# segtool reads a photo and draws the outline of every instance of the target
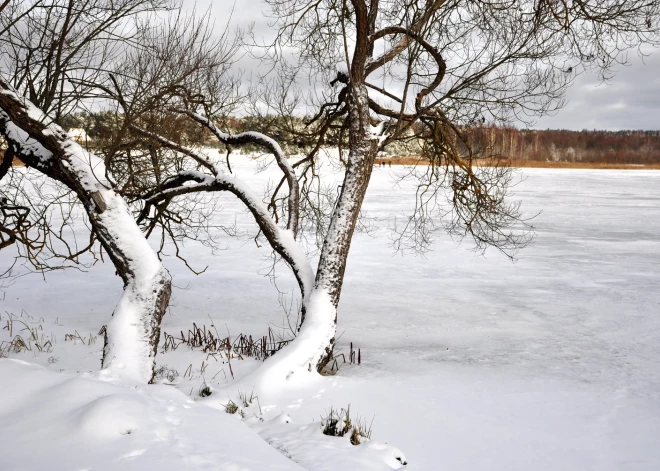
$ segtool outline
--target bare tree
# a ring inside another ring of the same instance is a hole
[[[188,73],[191,55],[186,45],[204,43],[204,31],[191,42],[175,34],[160,44],[167,54],[136,55],[134,64],[141,73],[111,71],[107,81],[78,81],[95,94],[114,101],[122,136],[103,151],[108,165],[119,177],[116,182],[104,173],[104,180],[136,207],[147,232],[182,221],[173,207],[184,207],[196,195],[219,191],[231,193],[245,204],[274,251],[292,268],[302,294],[304,320],[295,341],[266,364],[268,380],[289,379],[295,372],[322,369],[332,355],[339,303],[350,246],[377,154],[388,146],[408,147],[418,154],[422,165],[407,174],[418,182],[416,209],[398,238],[398,246],[424,250],[439,218],[453,235],[473,237],[479,249],[492,246],[511,256],[530,240],[517,204],[508,201],[512,170],[502,165],[477,165],[498,158],[492,145],[472,146],[470,137],[476,123],[501,122],[542,115],[561,106],[564,91],[580,71],[597,68],[605,78],[628,49],[658,42],[658,2],[648,0],[475,2],[436,0],[269,0],[279,26],[276,42],[267,51],[281,74],[271,92],[279,95],[276,106],[290,114],[302,95],[294,88],[301,71],[330,86],[310,98],[308,105],[316,107],[304,131],[291,126],[292,135],[309,143],[307,155],[296,163],[289,162],[281,144],[261,132],[232,133],[221,130],[226,111],[235,103],[235,89],[221,79],[226,69],[200,67],[204,74]],[[166,123],[174,115],[192,120],[228,148],[250,144],[272,154],[283,176],[266,203],[215,159],[168,135]],[[338,145],[345,175],[328,219],[318,203],[319,181],[315,165],[325,145]],[[324,237],[316,274],[296,241],[309,218],[315,219]],[[36,133],[33,124],[12,116],[4,121]],[[88,213],[93,225],[98,218],[91,210],[98,206],[90,203]],[[79,194],[83,202],[91,197]]]
[[[307,318],[315,308],[330,315],[320,315],[327,323],[316,338],[325,342],[300,360],[322,367],[328,360],[332,348],[334,327],[350,246],[377,153],[394,144],[414,146],[423,165],[407,174],[418,181],[417,206],[396,243],[420,250],[427,245],[436,220],[441,220],[452,235],[472,237],[480,250],[492,246],[511,256],[530,239],[517,203],[508,201],[513,170],[499,164],[491,146],[472,148],[469,133],[476,123],[528,121],[563,106],[563,93],[579,72],[596,69],[606,79],[616,64],[625,60],[625,52],[646,45],[657,46],[660,2],[649,0],[498,1],[396,0],[267,0],[279,25],[277,39],[267,51],[284,76],[303,70],[316,83],[329,83],[330,87],[312,97],[317,111],[307,125],[318,141],[304,161],[314,161],[332,129],[339,133],[337,141],[345,167],[344,180],[326,232],[310,301],[317,293],[326,300],[307,307]],[[483,159],[496,160],[486,166]]]
[[[223,115],[214,111],[214,93],[183,87],[167,92],[166,110],[186,116],[210,131],[222,143],[228,146],[252,144],[273,155],[283,174],[265,206],[246,185],[221,168],[216,159],[165,136],[146,119],[135,119],[130,126],[133,132],[189,161],[142,193],[144,206],[139,220],[149,226],[169,224],[168,208],[179,198],[206,192],[230,191],[248,207],[263,235],[296,275],[303,299],[303,322],[295,342],[268,363],[269,378],[286,377],[299,370],[322,369],[332,355],[338,306],[351,242],[377,154],[388,146],[401,146],[419,154],[421,165],[406,174],[418,182],[416,209],[396,238],[397,249],[424,250],[439,219],[454,236],[474,238],[478,250],[493,246],[511,257],[531,239],[517,203],[508,201],[513,171],[501,162],[493,144],[471,145],[478,124],[530,119],[561,107],[563,94],[577,74],[588,69],[598,69],[605,78],[628,49],[657,43],[658,1],[557,2],[507,2],[343,0],[268,0],[279,23],[277,39],[267,52],[279,75],[263,101],[281,115],[271,123],[286,128],[295,141],[308,143],[307,156],[289,165],[280,144],[259,131],[233,134],[219,130]],[[339,195],[327,220],[313,195],[320,194],[315,163],[326,145],[338,145],[345,172]],[[316,83],[325,82],[331,86],[311,99],[316,111],[302,131],[286,118],[297,110],[302,94],[294,87],[300,71],[307,72]],[[295,242],[309,218],[316,219],[324,237],[314,281],[309,263]],[[298,54],[291,66],[290,50]]]
[[[96,240],[113,263],[124,284],[124,293],[107,327],[102,366],[129,380],[148,382],[153,378],[154,359],[160,335],[160,324],[171,294],[171,277],[148,244],[106,163],[113,164],[108,155],[99,156],[82,148],[55,123],[71,112],[89,105],[91,99],[105,100],[107,88],[126,80],[125,68],[130,58],[153,55],[150,45],[159,37],[164,46],[191,57],[171,70],[150,71],[152,78],[159,80],[150,90],[164,82],[174,87],[186,80],[204,80],[210,69],[222,67],[231,55],[232,45],[211,55],[211,48],[223,46],[224,37],[219,41],[209,42],[211,31],[208,21],[198,22],[182,15],[180,11],[157,22],[149,14],[156,11],[168,13],[174,3],[168,1],[130,0],[115,2],[97,0],[93,2],[20,2],[0,5],[3,33],[0,42],[5,62],[2,72],[11,77],[18,90],[7,80],[0,78],[0,133],[7,142],[0,169],[3,185],[0,189],[0,249],[13,245],[38,270],[64,267],[58,262],[52,267],[49,263],[53,258],[75,262],[82,253],[93,249]],[[80,247],[51,225],[51,209],[62,211],[62,228],[70,227],[73,211],[81,205],[91,230],[90,242]],[[30,179],[10,166],[15,155],[32,171],[40,172],[56,184],[45,191],[30,185]],[[195,26],[192,41],[162,42],[164,32],[171,39],[190,37],[187,28]],[[21,95],[27,95],[51,112],[50,117]],[[149,104],[137,98],[133,101],[142,105],[145,113]],[[193,47],[204,44],[206,55]],[[140,143],[122,143],[132,145],[141,153]],[[140,89],[133,89],[135,97],[142,97]]]
[[[107,328],[106,343],[104,349],[104,366],[114,371],[126,379],[142,382],[150,382],[153,376],[154,360],[160,334],[160,323],[168,303],[171,291],[171,279],[135,222],[124,201],[112,188],[112,184],[105,176],[103,161],[93,154],[84,150],[58,126],[42,124],[46,119],[38,109],[17,94],[7,82],[0,78],[0,132],[8,141],[11,149],[27,164],[49,177],[66,185],[78,198],[83,205],[96,235],[124,282],[124,293]]]

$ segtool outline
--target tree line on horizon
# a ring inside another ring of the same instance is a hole
[[[642,165],[660,164],[660,130],[611,130],[523,129],[512,126],[485,125],[472,125],[467,133],[473,146],[490,149],[493,154],[499,155],[504,159],[520,161],[623,164]],[[283,145],[290,154],[304,153],[317,142],[305,137],[305,128],[309,118],[301,117],[259,116],[237,117],[229,116],[220,119],[222,125],[232,132],[237,133],[254,130],[270,135]],[[80,128],[84,130],[90,139],[86,144],[95,147],[111,140],[113,132],[118,130],[119,117],[113,112],[88,112],[67,116],[61,124],[66,129]],[[180,144],[216,147],[218,142],[207,129],[173,114],[168,131],[170,139]],[[384,150],[388,157],[415,155],[415,145],[403,147],[390,146]],[[326,138],[328,146],[336,145],[340,137],[329,133]],[[257,146],[253,149],[248,147],[246,151],[258,151]]]

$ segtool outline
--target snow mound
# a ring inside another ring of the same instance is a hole
[[[351,444],[349,435],[341,437],[333,437],[323,434],[320,422],[313,423],[301,426],[295,424],[287,414],[281,414],[267,422],[252,426],[265,440],[282,453],[308,469],[318,471],[333,470],[388,471],[395,469],[405,469],[406,459],[402,452],[396,448],[386,444],[377,442],[368,442],[356,446]]]
[[[139,430],[145,422],[145,410],[148,406],[142,398],[127,394],[113,394],[108,396],[103,396],[85,405],[77,411],[79,425],[81,430],[86,436],[105,440],[131,434]]]
[[[276,470],[291,471],[303,469],[273,449],[245,424],[224,413],[196,403],[173,387],[153,385],[134,387],[102,380],[100,375],[73,375],[51,372],[39,366],[18,360],[0,359],[0,441],[3,451],[0,455],[0,469],[17,471],[46,469],[61,470],[91,469],[95,471],[106,470],[214,470],[221,471]]]

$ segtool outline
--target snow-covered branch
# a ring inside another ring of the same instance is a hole
[[[213,166],[216,172],[213,176],[194,170],[188,170],[180,172],[170,180],[165,182],[162,190],[146,195],[144,208],[140,220],[148,215],[152,207],[163,201],[182,195],[200,192],[207,192],[226,191],[232,193],[242,201],[252,214],[257,224],[275,252],[282,257],[292,270],[301,290],[302,297],[306,298],[313,287],[314,277],[313,271],[305,253],[295,240],[292,230],[280,228],[272,218],[267,207],[255,193],[242,181],[221,171],[217,166]],[[161,145],[189,156],[198,162],[203,161],[206,157],[194,150],[174,143],[160,136],[151,134]]]
[[[160,135],[148,131],[135,125],[130,125],[131,130],[146,137],[154,140],[158,142],[162,145],[192,158],[200,165],[208,169],[214,176],[221,172],[210,160],[207,156],[167,139]]]
[[[45,116],[27,100],[20,97],[4,79],[0,78],[0,132],[23,162],[65,185],[75,193],[85,208],[95,234],[107,252],[124,284],[124,292],[107,327],[103,366],[127,381],[148,382],[153,378],[154,359],[160,335],[160,323],[171,295],[171,278],[141,232],[122,197],[113,190],[105,178],[106,172],[103,160],[82,148],[57,125],[43,125]]]
[[[255,144],[265,148],[274,156],[278,166],[285,176],[289,187],[288,204],[288,216],[287,229],[291,230],[295,238],[297,235],[299,224],[299,187],[294,168],[288,160],[281,147],[276,141],[262,133],[256,132],[244,132],[237,134],[231,134],[220,131],[211,120],[199,114],[186,110],[176,110],[186,115],[207,128],[225,145],[238,146],[250,144]]]

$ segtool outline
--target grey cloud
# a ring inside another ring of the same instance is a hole
[[[595,74],[580,76],[566,94],[567,105],[555,115],[540,119],[534,127],[539,128],[588,129],[606,129],[610,130],[633,129],[660,129],[660,54],[656,53],[643,61],[637,56],[630,58],[630,65],[619,67],[611,80],[601,84]]]
[[[600,84],[596,74],[586,74],[578,77],[566,95],[567,105],[554,115],[538,119],[534,127],[538,129],[552,128],[557,129],[606,129],[610,130],[633,129],[660,129],[660,51],[643,60],[632,53],[630,59],[630,65],[619,67],[611,81]],[[198,11],[203,11],[210,6],[218,24],[224,24],[233,8],[232,23],[243,28],[253,23],[255,36],[261,39],[272,38],[273,32],[268,24],[270,20],[265,14],[268,7],[262,0],[201,0],[196,3]],[[241,60],[240,66],[249,74],[251,68],[256,70],[259,66],[258,61]]]

